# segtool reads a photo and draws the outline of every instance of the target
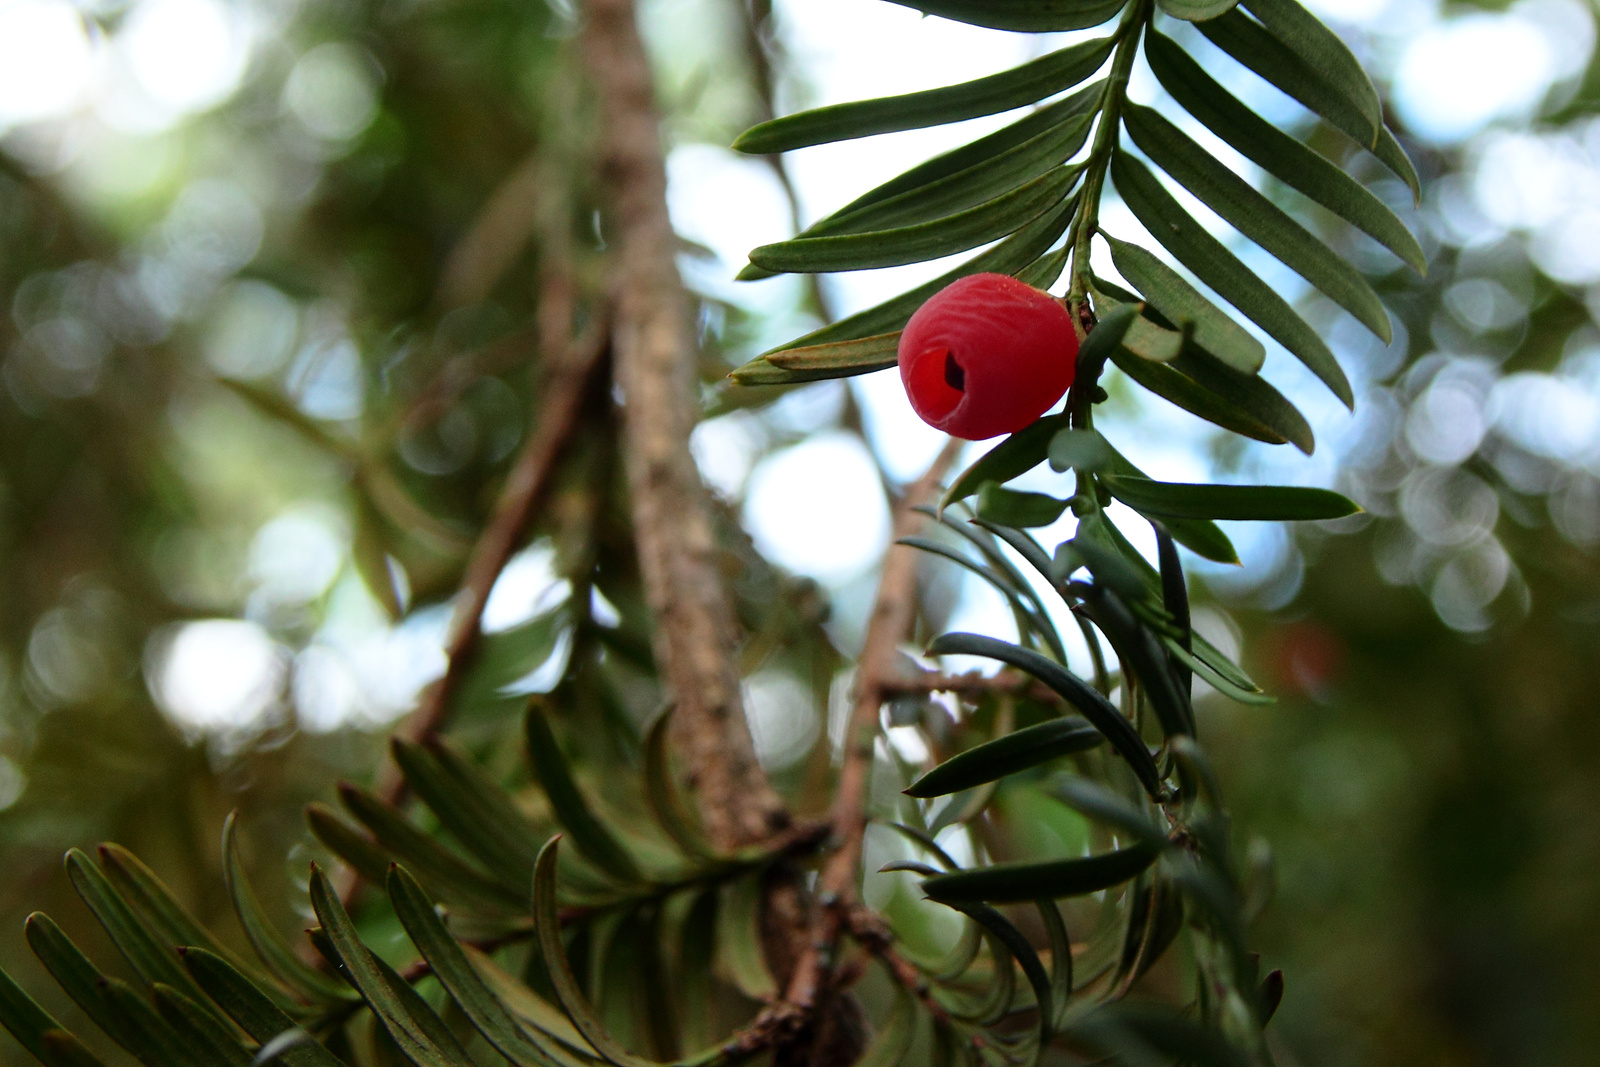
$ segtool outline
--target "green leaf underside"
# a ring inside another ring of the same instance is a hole
[[[1354,405],[1350,383],[1325,343],[1283,298],[1189,216],[1142,163],[1120,151],[1113,158],[1111,170],[1113,181],[1127,206],[1153,236],[1189,270],[1291,352],[1315,374],[1348,406]]]
[[[1058,101],[1038,108],[992,133],[933,157],[870,190],[814,224],[797,237],[817,232],[832,232],[833,224],[861,218],[866,208],[913,193],[927,191],[953,177],[970,178],[974,175],[988,173],[988,168],[1005,165],[1014,150],[1055,130],[1067,129],[1078,120],[1091,121],[1103,88],[1103,82],[1095,82]]]
[[[1074,470],[1093,472],[1107,468],[1115,459],[1110,445],[1097,431],[1090,429],[1059,429],[1049,443],[1048,457],[1051,468],[1059,473]]]
[[[921,776],[904,791],[908,795],[920,798],[943,796],[1002,778],[1007,775],[1030,769],[1061,757],[1094,748],[1104,740],[1104,736],[1085,719],[1075,716],[1066,716],[1007,734],[951,757]]]
[[[1275,409],[1284,408],[1283,415],[1294,420],[1292,425],[1286,424],[1276,410],[1246,408],[1204,386],[1193,377],[1174,367],[1119,354],[1114,358],[1118,367],[1145,388],[1195,415],[1220,427],[1269,444],[1283,444],[1291,441],[1306,454],[1311,454],[1314,447],[1308,424],[1301,428],[1302,421],[1276,390],[1262,382],[1266,390],[1259,398]]]
[[[1401,146],[1389,130],[1298,57],[1293,50],[1260,23],[1236,10],[1195,25],[1204,35],[1227,54],[1334,126],[1377,157],[1389,170],[1404,180],[1419,200],[1421,193],[1420,177]]]
[[[653,1067],[650,1061],[634,1055],[623,1048],[604,1029],[571,969],[562,939],[556,892],[558,850],[561,839],[558,834],[545,844],[537,859],[533,881],[532,908],[537,930],[539,947],[548,973],[564,1010],[582,1035],[603,1058],[619,1067]]]
[[[1084,29],[1102,24],[1118,14],[1126,0],[890,0],[895,3],[930,14],[973,25],[996,29],[1030,32],[1042,32]]]
[[[1375,129],[1382,126],[1382,105],[1374,86],[1362,66],[1339,37],[1295,0],[1245,0],[1244,7],[1309,68],[1354,105]]]
[[[378,841],[400,861],[418,870],[432,884],[447,891],[445,895],[455,902],[484,904],[501,909],[518,907],[525,902],[525,895],[503,882],[493,879],[414,825],[399,809],[356,787],[346,784],[339,788],[340,798],[346,809],[369,830]]]
[[[604,871],[623,882],[638,883],[644,879],[633,857],[593,813],[574,780],[568,763],[546,721],[542,709],[536,704],[530,706],[526,719],[528,747],[538,780],[544,789],[558,820],[580,852]]]
[[[1139,385],[1203,419],[1221,427],[1269,444],[1293,443],[1309,455],[1315,447],[1310,425],[1286,398],[1260,376],[1240,374],[1192,344],[1163,361],[1151,361],[1125,343],[1112,353],[1112,361]],[[1109,304],[1113,301],[1096,290],[1097,303]],[[1148,324],[1153,331],[1161,328]]]
[[[859,1059],[855,1063],[854,1067],[898,1067],[910,1049],[916,1030],[917,1011],[915,998],[910,991],[902,987],[898,991],[890,1012]]]
[[[1158,794],[1160,776],[1154,760],[1131,722],[1100,694],[1064,667],[1038,653],[997,639],[975,634],[951,633],[943,635],[930,644],[928,651],[931,655],[961,654],[982,656],[1004,662],[1034,677],[1056,692],[1099,730],[1123,757],[1149,792]]]
[[[563,1062],[563,1053],[524,1031],[507,1008],[486,985],[455,938],[449,932],[422,888],[402,867],[394,867],[389,873],[388,892],[401,924],[445,989],[478,1031],[516,1067],[555,1067]]]
[[[1426,270],[1425,253],[1402,221],[1378,198],[1326,158],[1271,125],[1226,91],[1172,40],[1153,31],[1146,36],[1146,56],[1160,83],[1182,107],[1228,144],[1269,173],[1371,236],[1420,273]]]
[[[1077,200],[1073,198],[1039,216],[998,245],[977,255],[946,274],[885,302],[829,325],[772,350],[757,359],[764,361],[765,356],[796,348],[879,335],[902,328],[909,317],[927,298],[961,277],[984,272],[1011,274],[1026,267],[1047,251],[1063,235],[1070,221]]]
[[[62,1032],[61,1024],[45,1011],[4,971],[0,971],[0,1022],[30,1053],[43,1062],[50,1063],[44,1043],[44,1034],[54,1031]]]
[[[1041,899],[1056,899],[1087,894],[1128,882],[1152,864],[1159,854],[1160,848],[1142,844],[1092,856],[1032,863],[1007,863],[933,876],[920,883],[930,899],[948,903],[1017,903]]]
[[[347,975],[372,1010],[375,1016],[408,1059],[420,1067],[453,1067],[461,1061],[456,1049],[440,1045],[431,1025],[412,1011],[412,1006],[388,980],[378,961],[360,940],[353,924],[322,871],[313,866],[311,882],[311,902],[326,937]]]
[[[1204,558],[1226,564],[1236,564],[1240,562],[1232,543],[1225,533],[1210,520],[1169,519],[1163,523],[1175,540]],[[1072,465],[1068,462],[1057,462],[1057,442],[1061,442],[1063,451],[1069,448],[1079,451],[1092,451],[1106,458],[1094,469],[1137,478],[1147,478],[1144,473],[1094,430],[1059,432],[1051,443],[1051,463],[1054,468],[1063,470]]]
[[[1158,7],[1167,14],[1186,21],[1196,22],[1214,18],[1232,9],[1240,0],[1156,0]]]
[[[1021,186],[1071,159],[1085,144],[1092,122],[1092,115],[1081,113],[1081,104],[1076,95],[1068,101],[1079,106],[1062,119],[1023,142],[948,175],[909,188],[899,193],[840,210],[806,228],[795,238],[807,238],[885,230],[941,218],[978,205]]]
[[[786,349],[750,361],[731,372],[729,378],[741,386],[794,383],[865,374],[896,366],[898,343],[901,331],[871,337]]]
[[[1153,109],[1129,104],[1124,111],[1124,124],[1136,145],[1154,162],[1247,238],[1261,246],[1356,317],[1362,324],[1387,343],[1393,337],[1386,309],[1363,276],[1316,237]]]
[[[1004,483],[1027,472],[1046,460],[1050,443],[1057,433],[1068,425],[1068,416],[1062,414],[1044,417],[1011,435],[987,452],[966,469],[940,498],[940,509],[976,493],[984,482]]]
[[[1103,367],[1120,345],[1127,345],[1133,342],[1132,334],[1139,329],[1141,305],[1134,303],[1122,308],[1106,302],[1095,309],[1099,312],[1098,323],[1083,342],[1079,356],[1079,365]]]
[[[1147,250],[1118,240],[1101,231],[1112,250],[1113,262],[1117,269],[1161,315],[1175,324],[1192,326],[1193,341],[1241,373],[1253,374],[1259,371],[1265,356],[1264,346],[1168,266]]]
[[[797,239],[752,249],[749,259],[757,266],[770,272],[839,272],[889,267],[930,260],[965,251],[1013,232],[1058,203],[1078,174],[1077,168],[1061,166],[1012,191],[954,215],[906,227],[865,233]]]
[[[746,153],[776,153],[820,144],[956,122],[1020,108],[1078,84],[1099,70],[1109,55],[1115,40],[1108,38],[1079,43],[1002,72],[974,80],[915,93],[831,105],[770,120],[749,129],[734,141],[733,148]]]
[[[211,999],[223,1009],[252,1038],[264,1045],[296,1029],[296,1023],[246,978],[222,958],[202,949],[179,949],[186,968]],[[315,1040],[300,1042],[280,1053],[276,1061],[291,1067],[342,1067],[341,1062]],[[355,992],[343,987],[352,996]]]
[[[1101,478],[1114,497],[1143,514],[1157,517],[1281,521],[1303,521],[1339,518],[1358,512],[1360,508],[1341,494],[1325,489],[1306,487],[1186,483],[1166,482],[1128,476],[1106,475]]]
[[[983,485],[979,492],[976,513],[978,517],[991,522],[1017,528],[1043,527],[1054,523],[1066,508],[1066,501],[1045,494],[1006,489],[995,483],[990,482]]]

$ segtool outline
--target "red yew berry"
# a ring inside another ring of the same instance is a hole
[[[980,440],[1017,431],[1031,423],[1056,403],[1074,381],[1078,342],[1070,314],[1059,300],[1010,276],[981,272],[961,278],[929,298],[909,319],[898,344],[898,366],[911,406],[925,422],[952,435],[970,440]]]

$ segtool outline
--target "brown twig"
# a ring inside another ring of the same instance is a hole
[[[894,668],[897,647],[908,635],[915,616],[916,549],[893,542],[886,553],[876,599],[858,665],[855,701],[846,727],[840,774],[831,817],[833,850],[819,876],[811,936],[787,988],[785,1002],[807,1011],[816,1004],[828,977],[848,909],[854,904],[866,821],[865,805],[880,712]],[[965,442],[951,438],[925,474],[906,491],[896,510],[894,540],[914,535],[925,517],[912,509],[932,497]]]
[[[645,592],[654,617],[654,644],[662,675],[677,704],[672,724],[674,746],[683,755],[708,835],[718,847],[732,848],[769,837],[789,822],[787,810],[757,762],[742,705],[735,659],[736,625],[721,571],[709,502],[687,445],[699,409],[695,378],[697,358],[686,300],[675,262],[676,241],[666,209],[666,178],[650,67],[636,29],[632,0],[589,0],[581,41],[589,83],[600,101],[601,129],[597,149],[607,196],[603,230],[616,251],[611,270],[615,308],[613,339],[617,382],[623,392],[627,477]]]

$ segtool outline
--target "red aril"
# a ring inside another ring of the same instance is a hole
[[[1058,401],[1074,381],[1078,342],[1070,315],[1061,301],[1010,276],[981,272],[961,278],[929,298],[908,321],[898,344],[898,367],[912,407],[928,424],[960,438],[980,440],[1017,431],[1034,421]]]

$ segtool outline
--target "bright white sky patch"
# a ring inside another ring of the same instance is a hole
[[[503,631],[525,622],[546,610],[570,594],[570,582],[558,579],[555,572],[555,550],[548,542],[540,542],[517,554],[505,566],[492,589],[482,616],[482,630],[488,634]]]
[[[261,627],[247,621],[220,619],[184,624],[156,639],[160,642],[147,673],[158,705],[179,726],[189,733],[214,732],[245,729],[260,720],[275,702],[282,684],[285,667],[284,652]]]
[[[81,17],[72,5],[54,0],[13,0],[0,5],[0,128],[19,123],[62,117],[76,107],[82,100],[91,80],[94,54]]]
[[[1554,84],[1581,69],[1593,44],[1594,24],[1584,7],[1561,0],[1540,0],[1535,4],[1520,4],[1503,14],[1474,13],[1435,24],[1412,39],[1402,54],[1394,77],[1395,103],[1408,128],[1439,143],[1463,140],[1497,119],[1525,116],[1535,108]]]
[[[253,34],[236,7],[226,6],[218,0],[142,0],[132,11],[116,39],[131,74],[152,103],[173,118],[211,107],[225,99],[238,85],[245,70]]]
[[[888,537],[890,524],[888,510],[872,458],[857,438],[844,432],[828,431],[765,458],[751,475],[743,517],[759,550],[783,568],[829,583],[840,583],[859,574],[879,558]]]

